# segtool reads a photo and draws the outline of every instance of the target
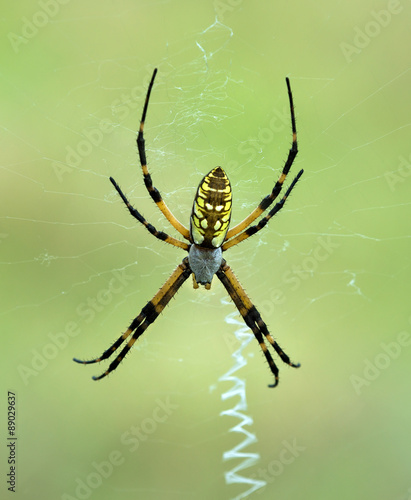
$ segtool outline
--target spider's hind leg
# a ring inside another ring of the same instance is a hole
[[[101,357],[90,361],[84,361],[74,358],[74,361],[83,364],[88,364],[98,362],[111,356],[131,334],[131,337],[121,351],[110,364],[106,371],[99,376],[93,378],[93,380],[100,380],[116,369],[137,340],[156,319],[179,289],[192,273],[187,256],[176,268],[169,278],[155,295],[143,308],[140,313],[132,322],[124,334],[122,334],[119,338],[109,349],[105,351]]]
[[[279,378],[279,370],[272,357],[264,340],[264,336],[280,357],[283,362],[295,368],[301,365],[292,363],[287,355],[273,338],[269,332],[267,327],[262,319],[260,314],[249,298],[229,266],[228,266],[224,260],[222,265],[216,274],[226,289],[232,299],[247,325],[253,332],[262,350],[269,365],[271,371],[274,376],[274,384],[270,384],[269,387],[274,387],[278,384]]]
[[[274,349],[284,363],[288,364],[292,367],[297,368],[301,366],[300,363],[292,363],[289,357],[281,348],[269,332],[266,324],[262,319],[260,314],[254,305],[247,315],[248,317],[246,322],[256,336],[257,338],[257,331],[262,333]],[[268,386],[270,387],[275,387],[278,383],[279,378],[278,375],[278,369],[271,357],[264,342],[259,341],[260,345],[264,353],[272,371],[275,377],[275,383]],[[260,333],[261,340],[264,340]],[[258,328],[255,328],[257,324]]]
[[[78,359],[79,358],[73,358],[73,362],[74,361],[80,364],[91,364],[100,362],[110,357],[120,346],[131,334],[133,332],[128,329],[112,344],[112,346],[103,353],[100,357],[90,360],[87,361]]]

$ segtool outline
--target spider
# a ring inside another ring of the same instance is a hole
[[[291,362],[289,357],[272,337],[260,315],[223,257],[223,252],[243,241],[261,230],[283,207],[288,197],[303,173],[301,169],[283,196],[257,224],[250,225],[270,207],[281,191],[284,182],[298,152],[296,127],[292,94],[289,79],[286,79],[291,117],[292,135],[292,144],[281,173],[270,194],[263,198],[259,205],[241,222],[229,230],[232,205],[232,193],[229,180],[224,170],[219,166],[211,170],[200,182],[194,200],[190,218],[189,230],[177,220],[163,200],[160,193],[154,185],[147,167],[145,144],[143,132],[150,96],[158,69],[154,70],[147,92],[137,139],[137,146],[145,185],[151,197],[168,221],[188,242],[182,241],[156,229],[130,203],[114,179],[110,177],[111,182],[131,214],[136,219],[155,237],[169,244],[185,250],[188,254],[177,267],[166,282],[155,295],[143,308],[124,333],[98,358],[88,361],[73,358],[76,363],[87,364],[99,362],[108,358],[128,339],[121,351],[103,374],[92,379],[99,380],[115,370],[138,339],[155,320],[187,279],[192,275],[194,289],[202,285],[209,291],[214,274],[221,281],[247,325],[251,329],[263,352],[274,377],[274,383],[268,387],[276,387],[279,379],[279,370],[272,357],[265,342],[264,337],[273,348],[284,363],[296,368],[300,366]]]

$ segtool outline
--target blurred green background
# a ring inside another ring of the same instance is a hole
[[[2,285],[2,395],[0,399],[3,442],[1,497],[6,498],[7,447],[6,442],[7,390],[17,394],[17,499],[225,499],[234,498],[410,500],[411,494],[409,422],[411,418],[409,373],[411,344],[409,290],[411,149],[410,142],[410,1],[285,2],[206,1],[32,2],[25,0],[3,8],[1,23],[2,159],[0,244]],[[72,363],[73,356],[90,359],[101,354],[160,287],[185,254],[155,239],[129,216],[107,178],[112,175],[151,224],[176,236],[145,191],[134,140],[152,68],[159,68],[146,123],[147,156],[155,183],[178,218],[187,226],[194,192],[202,176],[218,164],[226,170],[234,189],[234,223],[246,216],[272,188],[286,157],[291,138],[285,76],[290,76],[295,103],[300,151],[290,177],[304,167],[305,173],[281,214],[262,232],[226,253],[227,259],[283,349],[302,367],[296,371],[280,363],[280,386],[270,390],[271,376],[254,338],[249,344],[239,317],[217,279],[210,291],[194,290],[188,282],[113,375],[97,383],[90,378],[103,372],[108,364],[83,366]],[[226,380],[238,353],[245,363]],[[236,446],[246,458],[228,458]],[[236,407],[237,415],[221,414]]]

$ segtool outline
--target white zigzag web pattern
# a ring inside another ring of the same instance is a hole
[[[242,459],[241,462],[225,473],[225,479],[227,484],[242,484],[250,486],[248,490],[234,497],[234,500],[242,499],[247,497],[255,491],[265,486],[266,482],[262,480],[255,479],[238,474],[239,472],[256,464],[260,458],[259,453],[256,453],[243,451],[246,447],[258,441],[256,435],[244,428],[253,424],[253,418],[244,413],[247,409],[245,381],[232,374],[247,364],[247,360],[243,356],[242,351],[249,343],[254,338],[246,325],[237,319],[239,313],[233,312],[226,316],[225,321],[229,324],[237,325],[238,327],[234,334],[241,343],[240,347],[232,354],[235,362],[233,366],[223,375],[219,379],[219,381],[231,381],[235,384],[229,390],[222,394],[221,398],[224,400],[238,396],[239,400],[232,409],[225,410],[219,414],[237,418],[241,421],[231,428],[229,432],[235,432],[245,435],[244,440],[233,448],[223,453],[223,460],[226,461],[233,459]]]

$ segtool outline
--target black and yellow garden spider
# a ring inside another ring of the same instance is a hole
[[[232,299],[247,325],[253,332],[265,356],[274,377],[274,383],[268,387],[275,387],[278,383],[279,371],[264,341],[264,336],[277,353],[283,362],[293,367],[301,366],[291,362],[289,357],[272,337],[260,315],[223,257],[223,252],[258,232],[265,226],[274,215],[280,211],[304,171],[298,173],[284,195],[265,216],[261,218],[257,224],[251,225],[260,215],[267,210],[280,193],[283,184],[297,154],[297,137],[293,101],[289,79],[286,78],[291,116],[292,134],[292,144],[282,171],[270,194],[266,196],[247,218],[229,230],[232,205],[232,194],[229,179],[221,167],[214,168],[204,177],[200,183],[195,196],[188,229],[177,220],[165,203],[156,187],[154,187],[147,165],[143,130],[150,96],[157,71],[155,68],[148,88],[137,138],[138,151],[146,187],[153,200],[170,223],[188,242],[181,241],[155,228],[131,205],[114,179],[110,177],[112,183],[133,217],[143,224],[152,235],[165,242],[185,250],[188,254],[153,298],[143,308],[124,333],[98,358],[88,361],[84,361],[74,358],[76,362],[84,364],[96,363],[108,358],[131,336],[127,343],[102,375],[92,378],[97,381],[115,370],[136,341],[156,319],[186,280],[192,275],[194,288],[204,285],[206,289],[210,289],[212,279],[215,273]]]

